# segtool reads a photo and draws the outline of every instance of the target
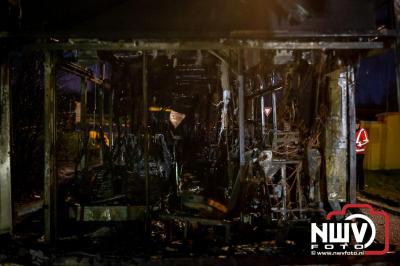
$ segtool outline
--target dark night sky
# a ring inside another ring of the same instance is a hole
[[[394,50],[390,50],[384,54],[365,58],[360,61],[359,69],[356,73],[356,108],[369,108],[384,111],[397,111],[396,94],[395,56]],[[80,78],[75,75],[63,72],[58,77],[57,83],[61,92],[71,93],[78,95],[80,91]],[[99,76],[99,65],[92,65],[90,68],[96,76]],[[88,86],[88,91],[92,92],[94,88],[93,84],[89,81]],[[107,66],[108,70],[109,72],[109,66]],[[376,114],[369,114],[373,116]]]
[[[81,78],[76,75],[64,72],[60,72],[58,77],[57,80],[57,84],[60,91],[63,92],[78,94],[80,93],[80,79]],[[88,67],[95,75],[97,77],[101,76],[100,75],[100,69],[99,64],[95,64]],[[91,92],[94,88],[94,86],[92,82],[88,82],[88,92]],[[110,71],[109,70],[109,66],[110,65],[106,64],[106,72]],[[106,78],[108,76],[107,72],[106,74]]]
[[[356,107],[366,108],[371,107],[382,109],[388,111],[396,111],[396,86],[395,63],[395,54],[393,50],[391,50],[382,55],[365,58],[361,60],[359,69],[356,75]]]

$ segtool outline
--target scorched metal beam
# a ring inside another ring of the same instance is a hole
[[[10,152],[11,154],[10,145],[10,98],[9,65],[5,63],[0,65],[0,234],[5,233],[10,233],[12,229],[12,212],[11,189],[11,163]]]
[[[239,50],[238,53],[238,74],[239,72],[238,79],[238,96],[239,108],[238,112],[239,130],[239,149],[240,167],[244,167],[245,163],[245,114],[244,89],[245,84],[244,80],[244,76],[243,55],[243,51]]]
[[[212,41],[162,41],[138,40],[118,42],[100,41],[93,42],[88,40],[87,42],[81,40],[78,42],[71,40],[67,43],[40,43],[29,46],[28,49],[40,50],[44,49],[57,50],[92,50],[115,51],[163,50],[200,50],[204,49],[211,50],[236,49],[254,49],[275,50],[279,49],[296,50],[324,49],[327,50],[350,49],[380,49],[384,47],[383,42],[377,42],[361,41],[357,42],[335,41],[330,42],[326,41],[314,42],[294,41],[280,42],[256,40],[237,40],[220,39]]]
[[[349,138],[348,142],[349,148],[349,163],[348,196],[347,201],[351,203],[356,203],[356,148],[354,144],[356,141],[356,134],[355,136],[356,128],[356,117],[355,94],[355,82],[354,71],[353,67],[349,66],[348,65],[346,75],[346,82],[348,93],[348,102],[347,100],[348,110]]]
[[[57,218],[56,201],[57,182],[55,161],[56,153],[56,114],[55,79],[55,67],[54,56],[52,52],[45,52],[44,71],[44,89],[45,93],[44,106],[44,204],[45,226],[45,240],[51,242],[56,239],[57,225],[56,216]]]
[[[150,192],[149,169],[149,141],[148,108],[148,75],[147,62],[146,53],[143,53],[142,70],[143,107],[143,118],[144,140],[144,164],[145,186],[145,198],[146,206],[145,217],[146,221],[145,222],[145,230],[147,234],[150,234]]]

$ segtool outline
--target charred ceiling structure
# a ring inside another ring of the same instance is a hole
[[[135,222],[135,227],[123,227],[125,231],[145,232],[143,237],[156,239],[167,245],[177,239],[206,239],[210,234],[219,236],[222,243],[260,236],[275,240],[289,239],[288,228],[322,217],[327,210],[339,209],[342,202],[355,202],[355,151],[353,147],[355,122],[354,83],[358,60],[373,50],[380,51],[397,45],[394,17],[382,22],[375,17],[378,9],[393,14],[393,1],[354,0],[294,1],[118,1],[91,1],[42,1],[41,5],[33,1],[3,1],[0,18],[1,75],[0,160],[0,232],[7,233],[24,221],[23,216],[42,210],[44,216],[39,219],[45,241],[52,243],[88,238],[89,232],[103,226]],[[40,199],[22,205],[33,193]],[[68,78],[80,81],[68,83]]]

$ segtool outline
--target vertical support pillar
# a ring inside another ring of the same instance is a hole
[[[144,163],[145,185],[145,198],[146,206],[145,229],[147,234],[150,234],[150,195],[149,172],[149,141],[148,118],[148,81],[147,60],[146,55],[147,54],[143,53],[142,76],[143,101],[143,118],[144,140]]]
[[[396,78],[397,97],[398,110],[400,113],[400,41],[398,36],[395,43],[395,60]]]
[[[109,144],[110,150],[112,150],[113,144],[113,115],[114,109],[113,111],[114,103],[114,90],[111,88],[109,96],[109,132],[109,136],[110,146]]]
[[[229,71],[229,64],[225,61],[222,60],[220,68],[221,72],[221,86],[223,90],[223,108],[222,112],[223,116],[221,129],[224,128],[225,138],[225,144],[227,156],[228,174],[228,184],[230,190],[233,185],[234,180],[233,179],[233,170],[231,166],[230,150],[229,141],[229,125],[228,120],[229,114],[228,110],[231,94],[230,82]],[[208,84],[209,88],[209,92],[211,92],[211,86],[212,85]]]
[[[260,99],[260,109],[261,121],[262,133],[263,139],[265,134],[266,130],[266,126],[265,128],[266,123],[265,118],[265,100],[264,96],[261,96]]]
[[[266,123],[265,104],[265,99],[264,94],[261,94],[260,99],[260,110],[261,126],[261,130],[262,128],[261,134],[263,141],[266,133]],[[266,85],[264,77],[265,70],[265,66],[263,62],[261,60],[260,67],[260,75],[257,75],[259,80],[260,85],[259,86],[260,91],[262,91],[266,89]]]
[[[100,156],[100,160],[102,164],[103,162],[103,158],[104,140],[104,133],[103,129],[104,125],[104,89],[101,85],[99,88],[99,113],[100,119],[99,117],[100,133],[101,143]]]
[[[44,206],[45,228],[45,241],[52,242],[56,239],[57,227],[57,221],[56,217],[57,213],[56,202],[57,194],[56,196],[57,188],[55,156],[56,146],[56,118],[55,114],[56,110],[55,85],[55,68],[54,55],[50,52],[45,52],[44,71],[44,90],[45,94],[44,105],[44,187]]]
[[[256,105],[255,100],[253,97],[250,101],[250,119],[252,122],[255,122],[256,120],[256,114],[255,116],[256,110],[255,111]],[[254,123],[253,123],[252,123],[251,127],[247,130],[249,131],[248,133],[251,137],[253,140],[255,136],[255,127]]]
[[[296,170],[295,168],[296,174],[296,184],[297,194],[297,198],[299,205],[299,210],[300,218],[303,218],[303,194],[302,189],[300,172],[302,168],[302,162],[300,161],[296,166]]]
[[[239,49],[238,54],[238,81],[239,85],[238,89],[239,105],[238,103],[239,115],[239,151],[240,165],[241,167],[245,165],[245,120],[244,115],[245,109],[244,111],[245,106],[244,99],[244,84],[243,63],[243,51]]]
[[[101,163],[103,163],[103,152],[105,147],[104,142],[104,85],[103,85],[99,87],[99,103],[100,127],[100,137],[101,141],[100,158]],[[103,64],[101,68],[101,75],[103,81],[105,77],[105,65]]]
[[[346,83],[347,82],[346,78],[347,68],[340,68],[328,74],[330,79],[328,93],[330,109],[328,113],[326,126],[325,127],[325,155],[326,176],[328,199],[333,209],[341,208],[340,207],[339,203],[347,201],[347,187],[349,171],[348,156],[349,139],[348,126],[348,89]]]
[[[277,125],[277,108],[276,97],[276,93],[274,92],[272,92],[272,99],[273,117],[273,148],[276,148],[277,142],[277,132],[278,134]]]
[[[11,170],[10,129],[10,96],[9,67],[7,63],[1,63],[0,68],[0,234],[7,233],[11,233],[12,229],[12,209],[11,186]]]
[[[87,81],[85,78],[81,78],[80,99],[81,103],[80,108],[80,116],[81,114],[80,123],[80,160],[81,158],[80,165],[80,169],[82,170],[87,168],[87,156],[86,152],[87,138],[88,138],[87,133]]]
[[[346,82],[348,89],[348,113],[349,131],[348,129],[349,135],[349,173],[348,192],[348,196],[347,201],[351,203],[356,203],[356,152],[355,148],[356,138],[355,133],[356,125],[356,119],[355,96],[355,88],[354,84],[355,80],[353,67],[348,66],[347,73],[347,82]]]
[[[287,217],[287,188],[286,171],[286,167],[287,167],[285,163],[284,162],[281,166],[281,177],[282,195],[282,212],[283,220],[285,221]]]
[[[396,30],[396,39],[394,44],[395,48],[395,62],[396,78],[397,98],[398,110],[400,113],[400,39],[399,35],[400,31],[400,19],[399,21],[400,14],[398,14],[398,10],[395,6],[397,1],[392,0],[392,7],[393,13],[392,11],[393,21],[393,25]]]

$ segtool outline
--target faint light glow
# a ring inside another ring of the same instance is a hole
[[[149,111],[152,112],[170,112],[173,110],[169,108],[165,108],[156,106],[151,106],[150,108],[149,106]]]

